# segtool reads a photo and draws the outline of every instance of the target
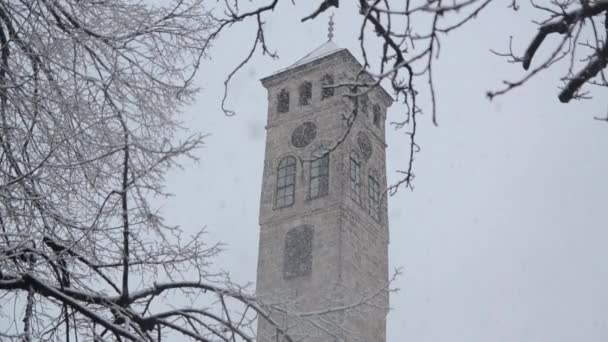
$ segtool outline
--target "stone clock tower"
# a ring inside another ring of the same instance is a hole
[[[388,309],[388,227],[386,203],[383,192],[386,187],[385,136],[386,109],[394,100],[380,87],[370,89],[328,86],[354,82],[361,66],[348,50],[338,47],[330,40],[297,62],[263,79],[262,83],[268,91],[267,135],[261,196],[259,253],[257,277],[257,296],[272,309],[271,320],[296,341],[324,342],[337,341],[385,342],[386,320]],[[281,331],[261,317],[257,332],[259,342],[286,342]],[[360,95],[348,97],[353,91]]]

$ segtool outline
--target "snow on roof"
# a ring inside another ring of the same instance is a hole
[[[333,41],[330,40],[325,43],[306,55],[302,58],[290,66],[286,68],[281,69],[273,73],[271,76],[278,74],[301,65],[303,65],[318,59],[332,54],[339,51],[344,50],[344,49],[337,46]]]
[[[319,59],[344,50],[348,51],[347,49],[337,46],[332,40],[328,40],[328,41],[315,49],[297,61],[293,64],[285,68],[278,70],[272,74],[262,79],[262,82],[291,69],[301,66]],[[394,100],[382,86],[379,87],[389,100],[394,101]]]

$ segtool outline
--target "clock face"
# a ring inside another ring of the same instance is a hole
[[[368,161],[372,154],[372,145],[370,140],[368,136],[363,132],[359,132],[357,138],[357,142],[363,158],[364,159]]]
[[[302,148],[308,145],[316,138],[317,130],[316,125],[312,122],[305,122],[299,126],[293,131],[291,139],[292,145],[298,148]]]

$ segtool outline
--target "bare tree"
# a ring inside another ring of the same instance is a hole
[[[489,100],[522,85],[545,70],[552,68],[563,68],[563,85],[558,97],[561,102],[588,97],[585,87],[595,86],[608,87],[604,70],[608,62],[608,0],[551,0],[547,1],[519,0],[502,1],[490,0],[411,0],[401,1],[379,0],[357,0],[361,23],[357,32],[363,64],[362,73],[369,77],[358,78],[355,86],[360,90],[383,84],[391,89],[402,104],[403,116],[391,123],[397,129],[406,129],[409,139],[409,156],[404,169],[398,171],[403,177],[387,190],[393,194],[401,187],[413,188],[413,164],[415,155],[420,149],[416,142],[417,119],[425,110],[430,111],[433,123],[437,126],[437,97],[434,85],[434,63],[439,57],[441,42],[448,34],[461,28],[482,14],[491,6],[502,6],[505,11],[519,11],[522,5],[529,6],[544,18],[539,23],[538,32],[530,32],[531,43],[525,51],[517,52],[510,48],[507,53],[493,52],[507,58],[508,62],[521,63],[526,73],[522,78],[514,81],[504,81],[504,87],[486,92]],[[271,16],[279,0],[270,0],[267,6],[239,11],[241,2],[237,0],[226,4],[227,9],[226,16],[220,19],[219,31],[245,19],[257,20],[258,34],[252,48],[235,71],[244,65],[258,49],[273,57],[277,56],[267,47],[263,24],[264,16]],[[320,0],[311,5],[311,14],[302,13],[302,21],[318,19],[321,13],[337,8],[340,4],[335,0]],[[557,46],[544,46],[545,37],[553,34],[562,36]],[[548,50],[548,58],[540,62],[532,61],[542,47]],[[419,94],[423,91],[428,92],[431,103],[420,104]],[[370,40],[377,40],[382,44],[380,49],[373,47]],[[567,66],[556,62],[567,61]],[[342,84],[337,86],[353,86],[353,84]]]
[[[167,225],[149,203],[150,198],[164,194],[161,186],[164,172],[202,143],[204,137],[195,135],[175,144],[173,135],[180,126],[175,116],[193,97],[192,79],[205,53],[214,24],[200,0],[185,0],[157,6],[124,0],[98,1],[21,0],[0,2],[0,295],[1,339],[32,340],[158,340],[170,330],[200,341],[207,341],[214,335],[226,341],[234,335],[251,341],[247,328],[253,318],[247,316],[246,310],[263,312],[253,298],[225,279],[208,273],[208,260],[218,252],[217,245],[205,245],[202,233],[183,238],[178,228]],[[196,295],[204,292],[216,294],[211,309],[196,308],[189,303],[169,309],[162,305],[164,297],[177,298],[176,293]],[[246,315],[229,316],[225,302],[239,301]]]
[[[523,55],[518,55],[510,48],[508,53],[496,53],[508,57],[510,62],[521,63],[524,69],[529,71],[522,79],[515,81],[506,81],[503,89],[488,92],[488,98],[503,94],[523,84],[543,70],[553,67],[555,63],[565,59],[569,63],[562,79],[563,85],[558,96],[559,101],[567,103],[574,99],[582,99],[587,97],[588,92],[583,89],[584,85],[607,87],[608,83],[604,71],[608,62],[608,2],[603,0],[597,1],[584,0],[580,1],[562,1],[552,0],[548,5],[540,5],[530,1],[532,7],[546,14],[546,19],[539,22],[539,29]],[[530,69],[538,50],[542,47],[546,37],[553,34],[562,35],[557,46],[547,48],[550,53],[548,58],[536,64],[534,68]],[[519,10],[519,6],[515,0],[511,5],[514,10]]]
[[[228,77],[224,87],[257,50],[276,58],[266,42],[263,17],[272,14],[279,0],[272,0],[260,7],[236,0],[223,2],[225,12],[211,16],[200,0],[176,0],[168,4],[154,5],[125,0],[89,1],[63,0],[14,0],[0,2],[0,316],[0,338],[19,340],[57,339],[118,340],[157,340],[172,331],[200,341],[251,341],[251,322],[260,314],[288,341],[294,340],[269,314],[282,310],[300,324],[328,323],[335,312],[360,307],[364,302],[311,313],[294,312],[286,303],[262,304],[223,275],[211,274],[208,266],[219,247],[204,244],[203,232],[184,238],[180,230],[165,223],[149,202],[152,197],[165,195],[162,186],[164,172],[203,143],[203,137],[197,134],[177,143],[173,137],[180,126],[175,114],[194,97],[193,77],[212,40],[220,38],[224,30],[247,19],[257,23],[257,34],[243,60]],[[436,99],[433,81],[433,64],[438,56],[441,38],[478,17],[489,5],[504,6],[506,10],[518,10],[522,1],[464,0],[406,1],[358,0],[361,27],[357,34],[363,59],[362,76],[353,83],[336,84],[330,87],[350,87],[352,99],[383,82],[391,87],[404,109],[403,118],[393,123],[397,129],[406,129],[410,140],[410,155],[401,180],[388,190],[394,192],[402,186],[412,187],[414,154],[420,149],[416,143],[417,117],[429,108],[436,124]],[[541,5],[530,1],[531,6],[545,16],[526,51],[499,53],[528,70],[524,77],[487,94],[491,98],[504,94],[547,69],[563,66],[558,61],[569,62],[564,72],[564,84],[558,98],[563,102],[586,97],[585,86],[608,86],[604,72],[607,62],[608,2],[601,0],[552,0]],[[339,5],[337,0],[320,0],[301,20],[318,20],[320,14]],[[176,293],[183,297],[210,294],[206,307],[175,303]],[[418,102],[419,91],[428,89],[432,103],[425,107]],[[547,48],[544,37],[561,35],[560,44]],[[533,59],[541,48],[552,49],[544,62]],[[380,51],[369,48],[369,36],[383,43]]]
[[[340,331],[339,321],[335,325],[329,316],[360,308],[377,295],[344,307],[329,308],[323,312],[301,313],[284,303],[261,303],[245,289],[231,282],[227,275],[211,273],[209,265],[219,246],[205,244],[204,231],[186,237],[179,228],[167,225],[149,200],[166,194],[161,186],[167,169],[178,166],[178,156],[194,158],[191,152],[204,142],[201,134],[176,142],[173,135],[181,128],[175,114],[192,100],[196,90],[191,82],[210,45],[225,24],[211,16],[200,0],[179,0],[158,5],[126,0],[91,1],[65,0],[17,0],[0,1],[0,340],[160,341],[162,337],[180,335],[196,341],[253,341],[252,322],[262,316],[284,341],[295,341],[270,313],[281,311],[299,325],[322,325],[329,331]]]

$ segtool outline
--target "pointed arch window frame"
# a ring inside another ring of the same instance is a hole
[[[349,172],[350,196],[356,204],[362,205],[361,196],[361,160],[356,152],[352,151],[349,156]]]
[[[313,159],[310,163],[309,176],[309,184],[308,199],[312,200],[318,198],[323,197],[329,194],[330,172],[330,155],[329,151],[323,148],[319,148],[313,155]]]
[[[289,155],[281,158],[277,167],[277,175],[275,189],[275,208],[278,209],[292,206],[295,202],[295,193],[297,169],[297,159],[293,156]]]
[[[381,210],[380,205],[381,207],[380,192],[380,185],[379,180],[375,176],[375,172],[370,170],[368,177],[368,212],[371,217],[378,222],[382,221],[380,215]]]
[[[312,101],[312,83],[308,81],[304,81],[299,85],[298,89],[299,97],[299,105],[303,106],[310,105]]]
[[[358,96],[359,104],[361,113],[366,114],[369,112],[370,99],[369,98],[368,94],[363,94]]]
[[[289,112],[290,106],[290,94],[288,90],[284,88],[282,89],[281,89],[277,95],[277,112],[280,113],[285,113]]]
[[[288,280],[308,276],[312,273],[314,236],[314,230],[312,226],[308,225],[302,225],[288,230],[285,235],[284,244],[283,269],[284,278]]]
[[[331,87],[332,88],[327,88],[324,86],[333,86],[334,84],[334,79],[333,75],[329,74],[326,74],[321,80],[321,100],[324,100],[328,98],[333,97],[335,92],[335,88]]]
[[[375,104],[373,105],[372,114],[372,122],[374,126],[381,129],[382,127],[382,110],[380,106],[381,105]]]

